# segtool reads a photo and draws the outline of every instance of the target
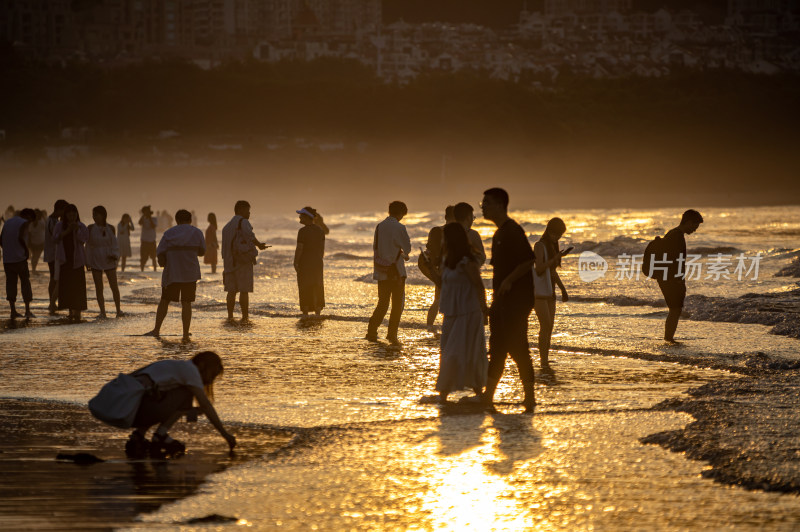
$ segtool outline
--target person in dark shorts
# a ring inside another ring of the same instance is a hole
[[[662,253],[665,253],[668,266],[666,272],[657,272],[656,279],[663,294],[669,310],[665,325],[665,342],[676,343],[674,336],[682,310],[686,293],[685,272],[685,262],[687,257],[685,235],[694,233],[704,221],[702,216],[697,210],[689,209],[683,213],[680,224],[665,234],[662,243]]]
[[[35,210],[26,207],[17,215],[5,221],[0,236],[0,246],[3,250],[3,266],[6,279],[6,297],[9,303],[11,320],[22,316],[16,309],[17,287],[19,281],[25,306],[25,318],[29,319],[34,317],[30,309],[30,304],[33,298],[28,263],[29,252],[26,243],[26,236],[31,225],[36,217]]]
[[[204,257],[206,249],[205,240],[201,230],[191,225],[191,212],[181,209],[174,215],[178,225],[165,231],[157,248],[158,259],[164,268],[162,275],[162,294],[157,310],[155,328],[145,335],[159,337],[161,326],[166,316],[170,301],[181,301],[182,311],[183,341],[188,343],[192,312],[191,304],[195,299],[196,283],[201,277],[198,257]]]
[[[534,384],[534,372],[528,344],[528,317],[534,305],[533,275],[520,275],[522,269],[530,270],[530,265],[534,259],[534,254],[523,228],[508,216],[507,211],[509,199],[507,192],[500,188],[493,188],[485,191],[481,205],[483,216],[496,224],[498,228],[492,238],[491,261],[493,268],[493,299],[489,314],[490,333],[489,346],[490,357],[487,384],[482,401],[492,410],[495,390],[504,370],[506,359],[510,355],[517,365],[524,392],[523,404],[527,413],[533,413],[535,407]]]
[[[132,373],[149,391],[143,396],[132,425],[135,429],[125,446],[126,454],[131,458],[142,458],[148,455],[157,458],[179,455],[185,451],[185,444],[173,439],[167,433],[182,415],[195,416],[197,411],[192,408],[193,400],[196,400],[200,410],[217,430],[233,451],[237,440],[223,426],[213,405],[213,384],[216,378],[223,373],[223,366],[220,358],[215,352],[205,351],[196,354],[191,360],[162,360],[151,364]],[[155,424],[159,424],[149,443],[146,438],[147,431]]]

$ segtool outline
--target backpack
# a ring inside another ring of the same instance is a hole
[[[664,239],[657,235],[652,241],[648,243],[645,249],[642,261],[641,271],[646,277],[654,279],[656,278],[656,273],[652,267],[653,257],[656,256],[660,257],[663,256],[664,250]]]
[[[231,244],[231,248],[234,265],[244,264],[249,263],[256,264],[256,258],[258,251],[249,238],[242,232],[241,227],[244,218],[240,218],[233,238]]]
[[[133,375],[120,373],[117,377],[103,386],[96,396],[91,399],[88,404],[90,411],[94,417],[108,424],[118,428],[130,428],[134,421],[143,397],[148,390],[142,382]]]

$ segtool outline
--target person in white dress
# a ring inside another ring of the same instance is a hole
[[[106,319],[103,278],[104,272],[111,289],[115,305],[117,318],[123,315],[120,306],[120,295],[116,273],[116,269],[120,254],[117,238],[113,227],[107,223],[107,212],[104,206],[99,205],[93,208],[92,212],[94,223],[88,227],[89,236],[86,246],[86,252],[87,268],[90,269],[93,277],[98,305],[100,310],[99,319]]]
[[[449,392],[471,388],[479,398],[487,380],[488,364],[485,334],[485,322],[488,311],[484,286],[480,276],[478,263],[472,253],[466,232],[462,225],[454,222],[446,225],[444,229],[444,261],[442,271],[442,282],[440,310],[444,317],[440,346],[441,350],[440,367],[436,385],[442,403],[446,403]]]
[[[123,214],[120,222],[118,223],[117,228],[118,241],[120,252],[120,268],[123,273],[125,270],[127,258],[132,256],[130,236],[135,229],[131,216],[127,213]]]

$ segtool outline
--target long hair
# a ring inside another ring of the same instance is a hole
[[[445,262],[446,267],[450,269],[455,269],[464,256],[472,260],[471,248],[467,239],[466,232],[463,226],[456,222],[452,222],[445,225],[444,230],[444,241],[446,257]]]
[[[560,217],[554,217],[548,221],[544,233],[553,232],[566,232],[566,224]],[[559,251],[557,242],[553,242],[548,238],[542,238],[541,241],[547,250],[549,258],[551,258],[557,255]],[[560,259],[556,262],[556,267],[560,267],[561,263]]]
[[[79,212],[75,204],[68,204],[64,209],[60,221],[66,224],[66,215],[70,212],[75,212],[76,216],[76,221],[80,223],[80,217]]]
[[[218,228],[217,219],[215,213],[211,212],[208,215],[207,220],[214,228]]]
[[[213,382],[218,376],[222,374],[224,369],[220,357],[215,353],[211,351],[204,351],[198,353],[192,357],[191,361],[197,366],[204,384],[204,390],[209,400],[213,402],[214,398]]]
[[[132,225],[133,223],[130,214],[126,213],[125,212],[122,216],[120,223],[123,224],[128,224]]]

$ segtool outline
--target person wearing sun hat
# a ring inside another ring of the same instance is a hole
[[[296,249],[294,259],[294,267],[297,273],[300,309],[304,317],[308,316],[309,312],[314,312],[318,317],[325,305],[324,294],[323,261],[325,242],[325,236],[329,231],[316,210],[311,207],[307,206],[295,212],[299,215],[299,221],[303,226],[298,232]]]

